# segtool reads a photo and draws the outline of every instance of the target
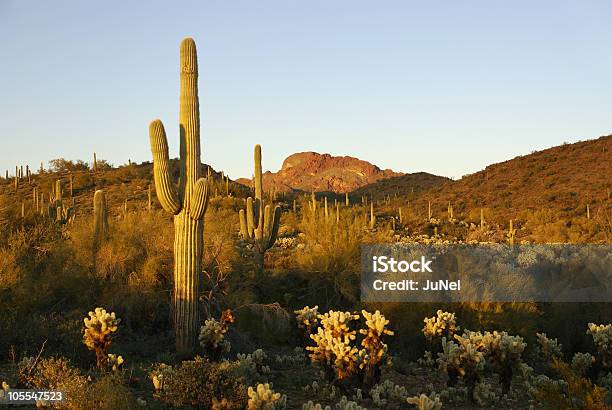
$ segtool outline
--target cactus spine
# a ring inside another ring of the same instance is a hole
[[[182,41],[180,49],[180,151],[180,176],[178,188],[172,181],[171,177],[167,138],[163,124],[158,119],[151,122],[149,128],[151,147],[154,165],[154,177],[157,196],[163,208],[174,216],[175,233],[174,248],[174,320],[176,340],[176,349],[179,355],[191,355],[194,351],[200,323],[198,305],[199,280],[203,250],[203,238],[204,216],[208,204],[209,194],[209,184],[206,178],[201,178],[202,166],[200,159],[200,127],[198,89],[197,85],[198,75],[196,44],[193,39],[187,38]]]
[[[255,200],[251,197],[247,198],[247,207],[245,216],[245,210],[240,210],[239,215],[242,237],[246,240],[253,241],[257,265],[259,272],[263,272],[265,252],[273,246],[276,240],[280,224],[281,210],[279,206],[275,206],[273,211],[271,205],[264,205],[263,198],[263,188],[261,158],[261,147],[258,143],[254,149],[255,175],[254,179],[255,185]]]
[[[97,249],[102,242],[108,237],[108,221],[107,208],[104,191],[102,190],[96,190],[94,196],[94,234],[93,232],[94,240],[94,249]]]

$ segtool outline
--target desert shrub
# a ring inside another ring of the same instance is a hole
[[[306,271],[338,274],[354,270],[359,260],[359,248],[363,234],[364,224],[360,216],[352,209],[341,208],[341,216],[338,225],[335,221],[334,211],[330,210],[329,218],[325,217],[324,212],[318,208],[316,212],[308,211],[303,213],[300,229],[304,234],[303,238],[305,247],[304,251],[297,254],[297,263]]]
[[[185,361],[175,368],[166,367],[160,372],[154,374],[158,381],[156,386],[157,390],[155,394],[157,398],[166,403],[175,406],[190,406],[202,408],[212,408],[214,403],[224,403],[224,409],[242,409],[246,404],[247,400],[245,380],[236,374],[237,365],[226,361],[219,363],[212,363],[205,359],[197,357],[192,361]]]
[[[605,390],[602,388],[593,384],[589,379],[579,376],[572,371],[571,366],[555,358],[553,364],[556,371],[560,374],[562,383],[549,382],[539,383],[534,394],[537,400],[548,408],[562,409],[579,408],[598,410],[603,410],[608,408],[604,402]]]
[[[34,388],[44,390],[60,390],[64,392],[66,400],[62,407],[69,409],[83,409],[90,408],[88,402],[89,383],[87,378],[79,369],[75,367],[66,359],[62,357],[43,358],[37,363],[33,357],[25,358],[18,364],[20,383],[27,388]]]

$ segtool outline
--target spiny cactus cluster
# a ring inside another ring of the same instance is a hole
[[[597,358],[603,367],[608,368],[612,368],[612,324],[604,325],[598,325],[594,323],[589,323],[587,333],[592,336],[597,352]]]
[[[107,356],[107,360],[108,366],[112,371],[116,371],[120,369],[124,362],[122,355],[108,354]]]
[[[375,385],[370,391],[370,396],[375,405],[380,407],[384,407],[391,403],[397,404],[405,402],[408,396],[408,392],[405,387],[397,385],[390,380],[386,380],[383,382]]]
[[[496,331],[483,333],[466,331],[461,338],[467,338],[484,352],[486,360],[498,371],[502,388],[504,393],[509,391],[513,375],[515,371],[522,362],[522,355],[525,349],[526,345],[522,337],[509,335],[507,332],[500,332]],[[458,341],[460,336],[455,336]]]
[[[280,224],[281,212],[280,206],[275,206],[274,209],[269,205],[264,205],[263,194],[263,186],[261,156],[261,146],[257,144],[254,150],[254,155],[255,173],[254,177],[255,191],[255,199],[248,197],[246,204],[246,211],[242,209],[239,211],[240,233],[242,238],[246,241],[253,243],[256,256],[256,260],[259,271],[263,271],[265,252],[273,246],[277,238]]]
[[[160,119],[150,122],[149,131],[153,158],[154,178],[157,196],[163,208],[174,217],[175,232],[174,251],[174,319],[176,339],[176,349],[179,354],[191,354],[195,349],[200,322],[198,300],[199,284],[203,247],[203,237],[204,215],[207,208],[209,196],[209,185],[206,178],[202,178],[202,165],[200,159],[200,125],[198,91],[198,67],[196,46],[193,39],[187,38],[182,41],[180,49],[180,116],[179,123],[181,145],[180,174],[178,187],[173,183],[168,150],[168,143],[164,127]]]
[[[318,305],[311,308],[309,306],[305,306],[304,308],[294,311],[299,328],[304,330],[309,336],[312,331],[313,327],[318,324]]]
[[[275,393],[271,388],[270,384],[267,383],[263,384],[258,384],[255,388],[249,387],[247,392],[249,397],[247,405],[247,410],[275,410],[284,409],[286,406],[286,396],[279,393]]]
[[[357,332],[355,322],[360,319],[359,314],[349,312],[331,311],[318,316],[320,326],[317,329],[316,333],[311,334],[310,338],[315,342],[315,346],[307,346],[312,361],[321,365],[329,378],[340,382],[355,377],[364,385],[374,385],[379,379],[381,366],[386,363],[387,345],[381,340],[385,336],[394,334],[386,328],[388,321],[378,310],[373,315],[363,309],[362,313],[366,326]],[[357,344],[357,333],[362,336],[359,344]]]
[[[426,318],[423,320],[425,324],[422,331],[427,340],[430,341],[437,340],[442,337],[445,337],[450,340],[460,328],[456,324],[455,314],[447,312],[441,310],[437,310],[436,315],[430,318]]]
[[[442,352],[438,354],[438,362],[440,370],[447,374],[449,378],[449,385],[454,386],[457,382],[458,378],[461,377],[468,388],[469,396],[472,400],[475,386],[480,382],[485,365],[485,360],[483,352],[479,351],[479,347],[468,338],[458,338],[457,342],[443,338],[442,341]]]
[[[155,390],[160,391],[163,389],[165,380],[172,376],[174,369],[172,366],[164,364],[165,363],[160,363],[154,367],[154,368],[149,374]]]
[[[95,351],[96,356],[97,366],[102,369],[106,369],[109,364],[109,359],[108,350],[112,343],[112,334],[116,332],[119,324],[122,321],[116,317],[114,312],[109,313],[104,309],[99,307],[88,313],[89,317],[84,318],[84,322],[85,326],[84,331],[83,342],[89,350]]]
[[[201,327],[198,339],[201,346],[209,357],[214,360],[218,360],[222,354],[230,352],[231,347],[231,343],[225,339],[225,335],[229,329],[229,325],[234,322],[234,316],[231,310],[225,310],[221,316],[220,320],[213,318],[207,319],[202,327]]]
[[[420,396],[415,396],[407,398],[406,401],[408,404],[412,404],[417,406],[418,410],[438,410],[442,408],[442,403],[438,395],[433,394],[429,396],[422,394],[418,395]]]
[[[536,338],[538,345],[538,353],[547,361],[551,362],[553,358],[560,358],[563,356],[562,347],[558,342],[557,338],[548,338],[546,333],[536,333]]]

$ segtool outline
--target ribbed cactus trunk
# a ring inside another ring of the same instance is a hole
[[[97,190],[94,194],[94,226],[93,237],[94,251],[96,251],[100,245],[108,236],[109,227],[108,222],[107,206],[104,191],[102,190]]]
[[[167,138],[162,122],[158,120],[152,121],[149,127],[152,153],[154,160],[154,176],[157,196],[163,208],[174,216],[175,233],[174,248],[174,321],[177,353],[182,356],[191,356],[195,351],[197,334],[200,325],[198,300],[199,294],[199,278],[202,273],[203,238],[204,216],[208,201],[208,181],[201,177],[199,101],[197,83],[198,77],[196,45],[193,39],[187,38],[181,43],[180,56],[181,73],[180,78],[180,177],[178,189],[171,180]]]

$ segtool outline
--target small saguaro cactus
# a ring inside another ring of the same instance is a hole
[[[347,191],[345,194],[345,205],[347,208],[350,204],[349,195]]]
[[[273,246],[277,238],[280,223],[281,209],[279,206],[275,206],[273,211],[271,205],[264,205],[263,198],[263,187],[261,159],[261,146],[257,143],[254,150],[255,174],[255,200],[251,197],[247,198],[247,204],[246,215],[244,210],[239,210],[239,215],[241,230],[241,236],[246,240],[253,241],[259,272],[263,271],[265,252]]]
[[[587,219],[590,219],[590,206],[587,202],[586,209],[586,213]]]
[[[92,170],[94,173],[97,172],[97,157],[95,152],[94,151],[93,156]]]
[[[327,197],[324,197],[324,209],[325,221],[327,224],[329,217],[328,202]]]
[[[107,208],[104,191],[102,190],[97,190],[94,195],[94,248],[97,248],[108,236],[108,219]]]
[[[431,220],[432,218],[432,212],[431,205],[431,201],[428,201],[428,220]]]
[[[373,201],[370,201],[370,229],[374,229],[376,221],[376,217],[374,211],[374,206]]]
[[[398,209],[398,215],[399,223],[402,224],[403,222],[402,208],[400,206]]]
[[[339,202],[336,202],[335,206],[336,210],[336,225],[338,225],[340,220],[340,209]]]
[[[311,202],[310,207],[313,214],[316,213],[317,204],[316,197],[314,191],[312,191],[311,194]]]
[[[482,207],[480,210],[480,229],[483,230],[485,226],[485,224],[484,211]]]
[[[198,300],[199,294],[199,281],[202,271],[204,218],[209,198],[209,181],[201,176],[203,169],[200,158],[200,124],[198,90],[197,84],[198,76],[197,54],[195,41],[189,37],[182,41],[180,48],[180,109],[179,120],[180,142],[180,175],[178,187],[172,181],[167,139],[163,123],[158,119],[151,122],[149,128],[151,147],[153,158],[155,189],[162,208],[174,216],[175,235],[174,246],[174,306],[173,310],[176,340],[176,350],[179,355],[191,355],[195,351],[200,324]]]
[[[513,221],[511,218],[509,222],[509,227],[507,235],[508,241],[508,242],[510,245],[514,245],[516,230],[513,226]]]

